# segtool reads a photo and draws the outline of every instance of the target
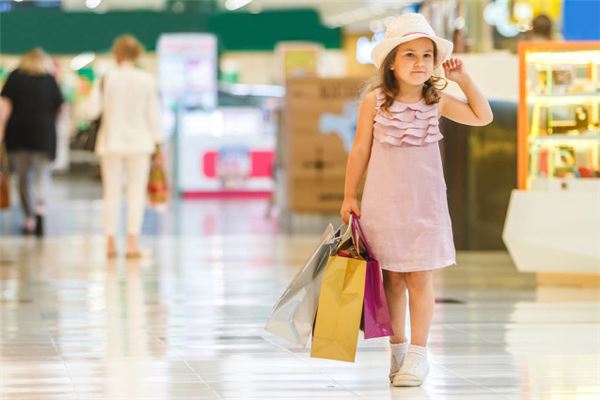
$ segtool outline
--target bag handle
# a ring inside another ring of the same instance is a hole
[[[372,259],[373,253],[362,228],[359,217],[352,211],[350,217],[350,224],[352,228],[353,237],[355,237],[356,245],[360,246],[359,242],[362,241],[368,254]]]

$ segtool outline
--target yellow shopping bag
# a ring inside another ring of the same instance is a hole
[[[315,325],[312,342],[311,357],[353,362],[355,358],[360,324],[363,306],[366,270],[366,260],[337,256],[331,256],[326,265],[322,282]]]

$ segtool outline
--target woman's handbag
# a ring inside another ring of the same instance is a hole
[[[0,145],[0,210],[4,210],[10,208],[10,175],[8,158],[7,153],[4,147]]]
[[[96,143],[98,134],[102,118],[101,116],[96,119],[90,122],[87,128],[81,129],[71,138],[69,146],[71,150],[79,150],[92,152],[95,151]]]

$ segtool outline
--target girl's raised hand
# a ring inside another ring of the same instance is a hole
[[[459,83],[461,80],[467,76],[467,72],[461,59],[455,58],[451,58],[447,60],[442,64],[444,69],[445,77],[449,80]]]

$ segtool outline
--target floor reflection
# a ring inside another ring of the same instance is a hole
[[[431,333],[431,374],[422,388],[393,389],[387,381],[388,357],[385,338],[360,342],[356,364],[310,359],[308,350],[291,347],[262,329],[273,303],[314,246],[318,234],[284,235],[263,214],[265,204],[192,204],[162,220],[149,221],[142,241],[151,254],[143,260],[106,259],[97,221],[84,223],[92,205],[66,206],[54,216],[67,219],[43,241],[12,235],[0,236],[0,399],[335,399],[478,399],[600,399],[600,315],[598,290],[537,288],[533,275],[517,274],[506,253],[460,253],[458,266],[434,275],[439,298],[457,301],[438,304]]]

